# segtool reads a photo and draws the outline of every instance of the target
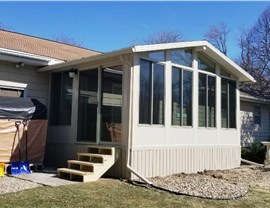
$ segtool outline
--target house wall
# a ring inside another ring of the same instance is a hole
[[[16,68],[16,63],[4,62],[0,62],[0,74],[1,72],[0,81],[0,87],[5,88],[21,89],[25,91],[25,97],[34,98],[38,99],[40,102],[47,106],[48,106],[48,92],[49,80],[48,73],[43,73],[37,72],[37,68],[27,65],[23,66],[25,67]]]
[[[250,101],[241,101],[241,110],[240,108],[241,114],[241,144],[244,146],[249,146],[253,143],[260,143],[260,142],[265,140],[269,140],[270,136],[270,106],[266,104],[252,102]],[[260,106],[261,108],[261,125],[254,124],[254,110],[255,106]]]
[[[161,176],[182,172],[195,172],[207,169],[224,169],[238,167],[240,164],[241,153],[240,142],[240,119],[237,119],[237,129],[225,129],[221,128],[221,89],[220,85],[221,81],[220,72],[220,66],[216,63],[216,74],[218,75],[216,79],[216,128],[206,128],[198,127],[198,71],[197,52],[193,51],[194,58],[193,63],[193,84],[193,100],[193,126],[189,127],[171,126],[171,70],[170,55],[168,51],[166,54],[167,59],[165,67],[165,121],[164,125],[149,125],[139,124],[139,103],[140,67],[139,65],[140,55],[136,55],[134,61],[135,65],[132,72],[134,77],[133,88],[133,102],[132,115],[133,121],[131,139],[132,143],[131,166],[138,172],[147,177]],[[240,107],[239,92],[237,88],[236,97],[236,118],[240,118],[239,111]],[[136,176],[132,174],[131,178],[135,180]]]

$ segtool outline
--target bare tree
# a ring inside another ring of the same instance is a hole
[[[1,21],[0,24],[0,29],[7,30],[11,29],[10,28],[10,27],[5,24],[4,25]]]
[[[178,42],[183,40],[183,36],[182,33],[176,30],[165,30],[163,31],[157,32],[150,35],[143,41],[146,44],[154,44],[165,43],[169,43]]]
[[[69,35],[62,33],[63,34],[57,35],[53,38],[55,41],[71,45],[75,46],[82,47],[83,45],[82,41],[79,41]]]
[[[245,85],[243,89],[258,95],[266,97],[270,97],[270,7],[267,7],[262,13],[258,19],[254,26],[249,29],[243,30],[239,41],[239,45],[241,49],[241,56],[238,61],[241,66],[255,78],[256,82],[257,83]]]
[[[223,53],[226,55],[227,53],[227,38],[229,31],[229,29],[225,23],[221,23],[217,26],[212,26],[204,35],[205,38],[212,44],[217,48]]]

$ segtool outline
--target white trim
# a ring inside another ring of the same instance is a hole
[[[192,93],[192,126],[194,129],[194,134],[193,141],[194,143],[198,143],[198,130],[197,130],[199,126],[199,92],[198,83],[199,79],[198,64],[198,52],[194,50],[192,50],[193,58],[192,66],[193,70],[193,74]]]
[[[226,63],[232,67],[238,72],[238,76],[242,75],[243,76],[244,76],[242,80],[239,81],[248,81],[255,82],[255,79],[243,69],[235,63],[225,55],[209,43],[206,41],[192,41],[190,42],[181,42],[173,43],[157,44],[149,45],[135,46],[132,48],[133,52],[137,52],[135,53],[142,52],[150,51],[163,50],[175,49],[180,48],[201,47],[205,46],[206,48],[207,49],[202,51],[207,54],[211,57],[218,62],[223,62],[220,64],[225,64],[226,66]],[[225,68],[229,68],[231,67],[227,67]]]
[[[69,62],[41,68],[39,71],[47,71],[60,68],[65,67],[81,64],[93,61],[101,60],[107,58],[111,58],[116,56],[120,56],[126,54],[146,52],[153,51],[163,50],[167,50],[181,48],[191,48],[206,47],[206,50],[201,51],[209,56],[221,65],[227,69],[230,73],[234,74],[239,77],[241,82],[255,82],[255,79],[243,69],[231,60],[225,55],[209,43],[206,41],[192,41],[190,42],[183,42],[173,43],[157,44],[149,45],[133,46],[133,47],[115,51],[99,55],[97,55],[82,59]]]
[[[132,51],[135,53],[141,52],[145,52],[161,50],[167,50],[181,48],[187,48],[196,47],[207,46],[208,41],[189,41],[191,42],[186,42],[168,43],[158,44],[144,45],[140,45],[132,47]]]
[[[2,48],[0,48],[0,54],[2,54],[7,57],[2,57],[5,61],[5,59],[10,60],[10,58],[8,56],[18,57],[26,59],[30,59],[41,62],[46,62],[41,65],[52,65],[60,63],[63,63],[64,61],[56,59],[50,58],[51,57],[42,56],[34,54],[24,52],[13,50]]]
[[[28,86],[27,85],[26,83],[15,82],[0,80],[0,87],[12,89],[17,89],[26,90],[24,89]]]
[[[191,67],[189,67],[177,64],[173,63],[171,63],[171,66],[174,67],[186,70],[192,71],[195,70]]]

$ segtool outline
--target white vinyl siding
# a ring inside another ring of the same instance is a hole
[[[44,72],[43,73],[37,72],[37,68],[31,67],[31,68],[26,65],[26,66],[20,68],[16,68],[16,64],[14,63],[0,62],[0,74],[1,72],[0,81],[0,88],[7,88],[11,89],[24,90],[24,97],[34,98],[39,100],[41,102],[47,106],[48,106],[48,95],[49,77],[48,73]]]
[[[240,109],[241,117],[241,144],[244,146],[250,146],[251,143],[258,143],[264,140],[268,140],[270,137],[270,120],[269,105],[264,104],[260,104],[246,101],[241,101]],[[255,106],[260,107],[261,116],[261,125],[256,124],[254,120],[255,117],[254,112]]]

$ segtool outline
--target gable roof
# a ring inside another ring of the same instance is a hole
[[[203,51],[207,55],[226,68],[230,72],[239,78],[239,81],[244,82],[255,82],[255,79],[243,69],[238,65],[217,49],[208,42],[206,41],[192,41],[188,42],[166,43],[162,44],[140,45],[131,47],[110,52],[90,57],[84,58],[80,60],[70,61],[72,62],[62,63],[58,64],[41,68],[40,71],[46,71],[60,68],[64,67],[68,67],[77,64],[85,63],[106,58],[124,55],[126,54],[137,53],[156,51],[173,49],[188,48],[194,48],[198,51]]]
[[[49,40],[31,36],[4,30],[0,30],[0,49],[6,49],[37,55],[51,58],[63,61],[69,61],[97,55],[102,53],[96,51],[61,43],[54,41]]]
[[[195,50],[201,51],[223,66],[230,72],[238,77],[240,81],[245,82],[255,82],[255,79],[243,69],[233,61],[221,52],[207,41],[191,41],[189,42],[184,42],[170,43],[160,44],[148,45],[134,46],[133,49],[134,52],[146,52],[160,50],[183,48],[195,48]]]

